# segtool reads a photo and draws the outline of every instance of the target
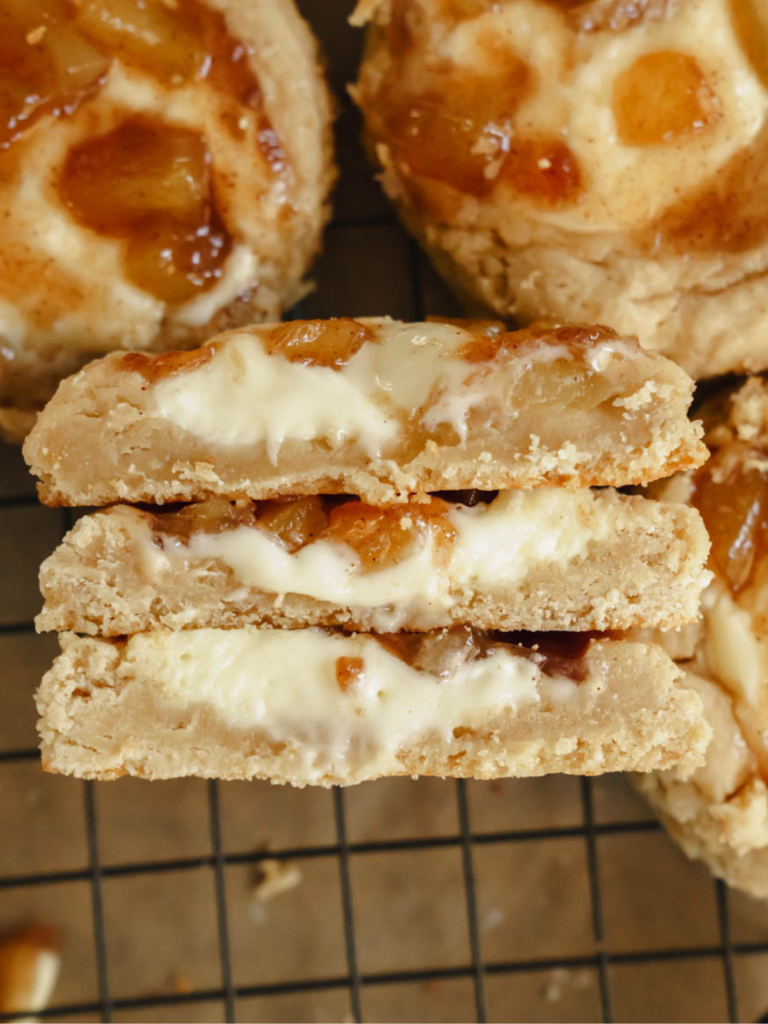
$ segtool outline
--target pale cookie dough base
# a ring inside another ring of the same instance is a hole
[[[680,673],[659,648],[622,642],[602,644],[595,660],[604,664],[606,685],[599,692],[584,682],[571,697],[546,707],[532,705],[511,713],[490,715],[482,727],[468,732],[456,728],[450,738],[427,734],[418,745],[398,751],[399,768],[392,775],[491,778],[514,776],[537,776],[555,772],[591,775],[620,770],[648,771],[677,766],[689,771],[701,762],[710,736],[697,695],[676,685]],[[328,775],[319,780],[306,774],[306,753],[300,746],[271,741],[267,730],[231,728],[205,702],[186,707],[170,706],[159,698],[157,689],[136,680],[121,662],[120,648],[105,641],[65,638],[65,651],[45,677],[37,694],[43,765],[46,770],[88,779],[114,779],[125,774],[151,779],[191,776],[226,779],[268,779],[275,783],[347,785],[361,781],[356,773]]]

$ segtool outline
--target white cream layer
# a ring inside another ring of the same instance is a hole
[[[431,625],[429,618],[451,607],[465,590],[488,592],[517,583],[542,564],[557,562],[561,569],[586,555],[591,543],[602,543],[616,534],[619,520],[627,511],[614,492],[571,491],[555,488],[530,491],[504,491],[491,503],[468,507],[456,505],[448,515],[457,535],[446,564],[436,558],[431,531],[395,566],[367,572],[354,549],[338,541],[316,540],[291,555],[269,531],[245,526],[215,534],[198,532],[187,543],[165,536],[159,550],[148,535],[141,558],[146,572],[154,578],[172,569],[195,573],[209,571],[203,564],[212,559],[227,566],[242,585],[276,595],[299,594],[345,607],[379,610],[376,628],[390,631],[400,628],[403,622],[417,620],[423,629]]]
[[[204,629],[180,632],[153,632],[136,635],[128,641],[120,669],[122,675],[150,686],[176,708],[207,704],[231,727],[262,731],[271,741],[287,743],[297,751],[296,779],[302,782],[319,782],[327,775],[353,776],[359,781],[399,771],[398,753],[428,740],[451,742],[454,728],[481,728],[491,717],[529,704],[567,699],[578,687],[568,679],[547,679],[531,661],[504,650],[460,667],[451,677],[444,679],[412,669],[369,637],[327,634],[320,630],[278,631]],[[363,677],[345,692],[336,681],[336,661],[340,656],[364,659]]]
[[[724,585],[716,579],[702,595],[702,606],[705,622],[705,656],[710,673],[720,681],[739,698],[756,709],[766,704],[768,693],[768,641],[756,634],[751,614],[737,605]]]
[[[445,324],[402,324],[391,320],[364,320],[376,333],[378,340],[365,344],[342,369],[292,363],[279,355],[268,355],[259,338],[259,329],[233,336],[221,346],[208,363],[188,373],[171,376],[153,387],[150,398],[155,412],[185,430],[212,443],[249,446],[264,442],[274,463],[284,442],[324,440],[335,447],[347,441],[357,441],[370,456],[380,456],[387,443],[396,439],[405,422],[414,417],[429,431],[447,423],[464,441],[470,412],[485,403],[496,402],[511,420],[516,414],[507,401],[515,379],[533,363],[574,358],[566,346],[542,344],[524,358],[507,361],[502,370],[495,362],[471,363],[457,353],[477,337],[461,328]],[[594,344],[588,355],[591,369],[601,372],[614,357],[626,358],[629,352],[627,344],[618,339]]]

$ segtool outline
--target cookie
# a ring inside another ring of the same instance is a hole
[[[756,377],[735,391],[729,389],[713,397],[701,410],[713,456],[702,469],[653,488],[663,497],[687,500],[701,511],[712,538],[711,566],[716,576],[702,596],[703,621],[676,634],[642,634],[660,642],[687,672],[685,683],[702,697],[706,717],[714,732],[704,766],[682,781],[673,771],[638,780],[638,785],[656,807],[672,835],[689,855],[705,861],[718,876],[752,895],[768,899],[768,794],[765,779],[768,768],[768,592],[768,457],[768,383]]]
[[[622,485],[656,479],[678,469],[699,465],[706,455],[698,426],[686,418],[694,384],[676,365],[603,327],[559,326],[507,333],[501,325],[441,323],[405,324],[394,321],[337,319],[248,328],[227,333],[197,351],[157,356],[113,353],[63,382],[25,443],[25,459],[40,480],[39,494],[46,504],[95,505],[114,503],[198,501],[213,496],[256,498],[316,494],[353,494],[372,504],[383,504],[430,491],[551,486]]]
[[[164,350],[197,345],[224,328],[277,317],[305,291],[304,275],[318,247],[333,173],[329,96],[319,67],[315,41],[290,0],[187,0],[182,4],[96,0],[71,4],[42,0],[33,4],[15,4],[3,20],[3,113],[0,128],[0,429],[8,436],[23,436],[61,379],[111,349]]]
[[[348,785],[383,776],[418,775],[488,778],[561,772],[581,774],[699,764],[710,735],[697,694],[676,685],[680,672],[657,646],[572,636],[567,645],[548,643],[546,635],[530,635],[527,648],[463,629],[443,634],[372,636],[335,634],[319,630],[234,630],[155,631],[120,641],[64,637],[63,652],[43,681],[37,695],[44,768],[82,778],[109,779],[128,774],[155,779],[195,775],[228,779],[264,778],[295,785]]]
[[[357,24],[369,23],[368,43],[354,94],[365,116],[367,141],[385,190],[405,223],[431,254],[437,268],[467,301],[526,323],[542,316],[605,323],[674,359],[696,378],[768,367],[768,66],[765,61],[768,21],[759,0],[583,0],[363,0],[356,13]]]
[[[291,628],[323,625],[363,631],[428,630],[462,623],[495,630],[603,630],[655,625],[673,628],[698,618],[700,592],[711,577],[704,567],[710,543],[697,512],[684,506],[619,495],[611,490],[540,489],[486,495],[472,506],[438,498],[380,509],[358,502],[312,497],[260,502],[215,500],[169,512],[153,512],[119,505],[81,518],[41,568],[40,585],[46,603],[36,622],[39,629],[117,636],[161,628],[236,627],[247,624]],[[477,493],[467,493],[464,501],[476,501]]]

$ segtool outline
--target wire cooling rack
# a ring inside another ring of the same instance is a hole
[[[340,788],[333,791],[334,842],[253,852],[227,852],[221,835],[221,785],[214,781],[206,783],[211,854],[105,865],[100,847],[95,783],[84,783],[84,816],[87,841],[87,866],[81,869],[0,876],[0,925],[3,900],[10,892],[68,882],[89,884],[98,998],[55,1005],[38,1014],[45,1018],[129,1020],[132,1011],[162,1014],[175,1005],[187,1007],[214,1000],[223,1005],[227,1020],[235,1020],[239,1001],[248,997],[347,991],[352,1020],[364,1020],[363,995],[369,987],[463,979],[471,983],[476,1021],[489,1019],[485,983],[499,975],[543,974],[552,970],[588,968],[597,974],[601,1020],[612,1021],[611,971],[620,965],[704,960],[722,976],[728,1020],[739,1021],[734,958],[768,953],[768,940],[732,941],[727,893],[721,883],[714,882],[718,941],[613,951],[606,942],[598,842],[603,836],[655,832],[661,827],[653,819],[602,823],[595,820],[593,782],[580,779],[581,824],[547,828],[473,831],[467,784],[462,781],[442,783],[455,788],[458,828],[454,834],[355,842],[348,840],[348,796]],[[371,182],[358,148],[356,117],[345,97],[344,84],[353,77],[360,41],[346,25],[350,4],[305,0],[303,7],[330,56],[329,72],[341,106],[339,138],[342,184],[338,192],[337,217],[329,228],[327,247],[332,258],[325,257],[318,267],[319,291],[304,304],[304,315],[386,313],[418,319],[450,299],[435,290],[436,286],[415,246],[403,236]],[[234,865],[256,865],[265,858],[281,861],[330,858],[338,864],[346,971],[333,976],[308,976],[286,981],[248,985],[234,983],[226,869]],[[103,896],[105,881],[199,870],[211,872],[214,885],[221,984],[192,991],[133,995],[115,994],[110,981],[111,965]],[[395,853],[402,855],[448,848],[459,852],[461,860],[461,888],[453,895],[465,905],[470,957],[463,963],[390,971],[363,971],[360,967],[355,911],[357,892],[351,877],[350,860],[364,854]],[[478,851],[491,846],[511,845],[533,850],[537,840],[570,839],[585,844],[593,950],[589,955],[484,958],[476,888]],[[391,298],[384,308],[361,309],[368,285],[359,294],[355,266],[358,257],[375,262],[378,246],[374,238],[386,235],[392,244],[388,255],[368,274]],[[36,761],[36,748],[0,750],[0,773],[12,763]],[[36,507],[34,498],[26,494],[0,499],[0,511]],[[339,308],[326,285],[334,278],[337,295],[352,287],[355,309]],[[0,623],[0,637],[34,632],[32,621]],[[514,1006],[495,1010],[495,1019],[514,1019]],[[355,237],[359,255],[346,257],[351,237]],[[71,526],[70,512],[61,513],[61,529]],[[3,842],[24,842],[24,836],[4,836]]]

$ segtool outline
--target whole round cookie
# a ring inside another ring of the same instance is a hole
[[[364,113],[369,144],[382,169],[382,182],[405,222],[429,250],[439,270],[464,296],[523,322],[545,317],[605,323],[674,358],[696,377],[768,367],[768,5],[759,0],[361,0],[354,21],[371,24],[366,54],[354,94]]]
[[[117,348],[157,350],[192,346],[226,327],[276,317],[302,294],[304,274],[319,245],[333,173],[329,97],[318,64],[315,40],[289,0],[0,0],[0,432],[10,437],[23,435],[60,380],[92,357]]]

